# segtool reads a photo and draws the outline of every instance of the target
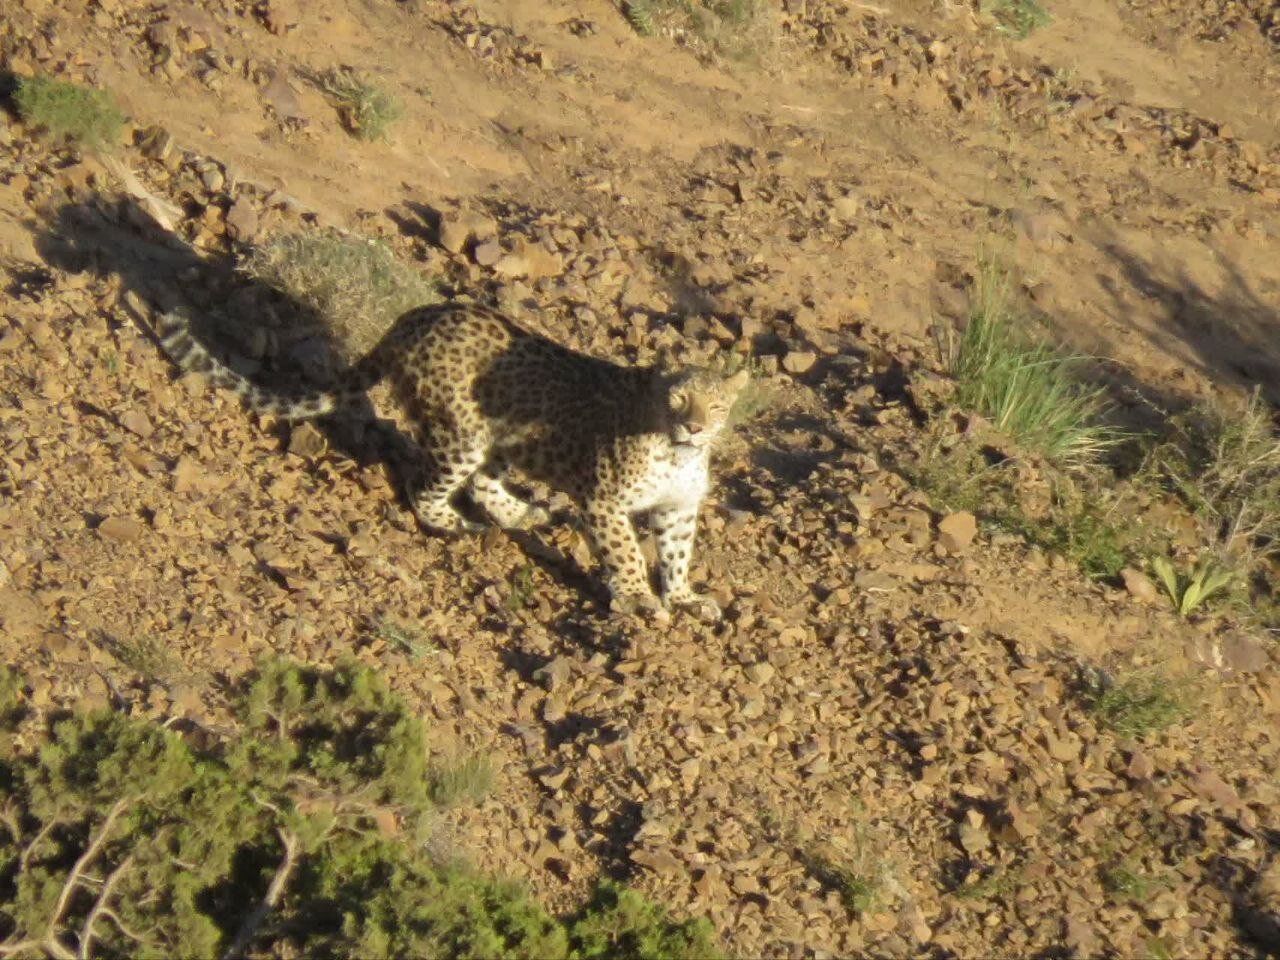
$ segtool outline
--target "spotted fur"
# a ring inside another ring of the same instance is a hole
[[[204,371],[216,384],[236,391],[252,409],[296,420],[327,414],[360,397],[377,382],[386,378],[418,441],[422,460],[408,492],[420,523],[436,531],[455,532],[474,528],[455,508],[455,496],[464,490],[504,529],[544,522],[545,512],[510,493],[503,481],[511,469],[569,495],[580,505],[618,609],[658,608],[632,519],[647,513],[657,534],[661,595],[667,605],[690,605],[706,616],[719,615],[714,603],[692,591],[687,580],[699,506],[708,489],[710,445],[726,425],[731,404],[748,379],[745,370],[729,377],[705,371],[666,372],[654,367],[628,367],[579,353],[525,330],[500,313],[470,304],[449,303],[416,309],[402,316],[374,349],[352,367],[336,390],[286,394],[266,390],[225,367],[193,338],[180,314],[167,317],[159,331],[166,350],[182,369]]]

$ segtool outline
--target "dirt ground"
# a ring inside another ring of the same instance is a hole
[[[960,0],[788,0],[771,10],[773,42],[745,61],[708,57],[669,37],[641,37],[607,1],[29,0],[0,14],[1,65],[18,76],[45,70],[110,88],[132,120],[115,162],[57,149],[0,116],[0,263],[9,275],[0,316],[0,656],[29,673],[39,706],[93,703],[217,729],[228,684],[268,653],[326,662],[350,651],[376,666],[427,715],[441,753],[487,752],[499,772],[493,796],[443,825],[450,844],[485,869],[522,879],[552,908],[570,908],[599,874],[622,877],[679,912],[709,915],[732,956],[1257,956],[1280,950],[1280,678],[1274,644],[1222,616],[1187,622],[1005,536],[945,537],[930,503],[894,467],[925,429],[907,385],[938,366],[932,327],[965,316],[977,255],[998,249],[1061,341],[1094,358],[1119,410],[1141,416],[1256,386],[1280,404],[1280,6],[1261,0],[1050,3],[1051,23],[1018,41]],[[636,360],[667,342],[695,357],[751,345],[778,399],[723,447],[694,573],[728,609],[714,627],[678,615],[668,627],[607,617],[580,534],[564,523],[531,538],[429,539],[415,528],[376,454],[388,425],[347,422],[288,430],[173,372],[143,330],[155,309],[185,302],[216,326],[221,347],[264,373],[321,365],[330,350],[303,309],[233,271],[242,251],[282,231],[328,227],[385,240],[456,294],[497,301],[525,323],[580,349]],[[1140,742],[1102,730],[1082,703],[1082,676],[1169,661],[1204,675],[1202,708],[1187,723]],[[406,107],[387,141],[358,142],[309,76],[342,64],[376,80]],[[171,653],[146,677],[117,654],[143,637]],[[870,903],[851,907],[839,864],[875,888]],[[474,237],[455,251],[439,243],[441,221],[470,224]],[[508,258],[477,257],[476,243],[494,238]]]

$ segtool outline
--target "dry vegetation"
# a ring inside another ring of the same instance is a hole
[[[187,9],[109,5],[1,13],[0,260],[9,275],[0,346],[0,650],[11,666],[0,671],[0,957],[207,956],[1245,956],[1280,945],[1278,663],[1280,499],[1273,291],[1280,148],[1257,131],[1276,97],[1274,24],[1251,2],[1209,29],[1194,3],[1046,6],[1027,0],[910,5],[688,0],[587,4],[571,17],[513,3],[500,18],[464,1],[369,6],[357,26],[343,4],[228,6],[201,1]],[[399,314],[450,294],[496,304],[574,348],[645,362],[657,355],[751,369],[703,518],[694,572],[727,611],[720,625],[607,617],[580,530],[561,522],[524,537],[424,538],[397,499],[404,438],[359,414],[288,429],[258,422],[189,377],[175,381],[147,334],[153,312],[187,304],[256,378],[311,371],[319,343],[347,360],[369,348]],[[994,229],[1004,241],[998,261],[974,242]],[[1079,44],[1106,19],[1101,53]]]

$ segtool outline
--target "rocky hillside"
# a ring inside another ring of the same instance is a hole
[[[1280,949],[1280,677],[1273,640],[1256,620],[1225,606],[1184,617],[1144,577],[1088,579],[1065,553],[984,523],[925,488],[917,464],[978,422],[954,407],[935,337],[975,309],[979,257],[998,251],[1027,310],[1091,364],[1121,423],[1146,426],[1196,401],[1280,389],[1280,47],[1274,3],[1049,3],[1050,19],[1020,39],[998,3],[786,1],[711,31],[658,19],[652,30],[604,0],[283,2],[28,2],[0,15],[0,65],[16,80],[44,74],[109,89],[128,118],[116,142],[94,151],[65,146],[13,113],[0,118],[0,262],[7,272],[0,345],[0,656],[23,671],[40,712],[93,703],[198,732],[231,724],[226,689],[270,653],[323,663],[354,651],[427,717],[437,754],[489,756],[498,775],[490,798],[439,825],[440,839],[486,870],[522,880],[549,908],[571,910],[600,875],[624,879],[682,915],[707,915],[731,956],[1255,956]],[[498,303],[529,326],[585,351],[643,362],[662,345],[693,361],[728,352],[753,356],[761,408],[723,445],[694,570],[727,611],[714,626],[678,616],[668,625],[607,616],[585,542],[568,515],[533,535],[439,540],[421,534],[395,496],[390,421],[353,418],[291,428],[254,418],[195,378],[176,378],[147,332],[158,309],[192,307],[217,348],[260,377],[319,376],[378,334],[372,319],[343,326],[244,267],[276,237],[296,234],[377,239],[445,294]],[[334,91],[342,76],[360,76],[401,105],[385,136],[359,139],[361,113]],[[1105,691],[1144,689],[1187,698],[1174,724],[1140,724]]]

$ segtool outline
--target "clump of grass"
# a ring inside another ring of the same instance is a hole
[[[971,882],[962,883],[951,891],[952,896],[963,901],[979,901],[994,898],[1003,898],[1012,893],[1016,885],[1015,877],[1007,871],[996,870]]]
[[[20,78],[14,97],[18,112],[24,122],[55,137],[64,139],[80,147],[91,150],[105,150],[119,142],[120,133],[126,118],[107,91],[60,80],[44,75]]]
[[[1104,388],[1085,386],[1074,373],[1083,359],[1062,354],[1024,332],[1028,322],[1015,307],[1011,276],[989,260],[979,270],[976,306],[963,333],[941,345],[957,384],[956,403],[989,419],[994,427],[1021,447],[1065,468],[1091,464],[1117,441],[1116,433],[1099,421],[1104,408]]]
[[[1152,450],[1144,470],[1157,483],[1174,494],[1199,521],[1202,559],[1196,568],[1212,572],[1220,590],[1225,589],[1227,575],[1242,585],[1265,577],[1272,560],[1280,555],[1280,439],[1273,424],[1274,413],[1256,389],[1241,408],[1232,409],[1220,403],[1203,404],[1171,420],[1172,438]],[[1264,595],[1267,585],[1258,583]]]
[[[503,601],[505,608],[512,613],[525,608],[532,600],[534,588],[533,577],[534,569],[532,564],[526,563],[517,569],[511,576],[506,596]]]
[[[181,668],[181,661],[164,641],[154,636],[142,636],[126,639],[106,638],[105,642],[111,654],[122,664],[148,680],[165,680],[177,674]]]
[[[349,69],[333,69],[318,75],[317,83],[337,104],[341,120],[348,131],[357,138],[366,141],[385,139],[391,127],[403,114],[403,106],[399,100],[384,90],[360,78]]]
[[[750,378],[735,398],[728,417],[728,425],[732,428],[754,419],[772,408],[779,401],[779,391],[767,381],[762,364],[755,357],[733,353],[723,366],[722,373],[729,378],[744,368],[749,372]]]
[[[437,651],[438,647],[430,640],[426,638],[418,627],[393,619],[384,617],[378,620],[373,629],[373,634],[415,661],[421,661],[430,654]]]
[[[312,308],[330,324],[336,337],[350,353],[359,354],[371,347],[399,315],[412,308],[441,300],[437,283],[398,259],[386,244],[374,240],[352,239],[325,233],[300,232],[281,235],[254,250],[240,266],[245,273],[279,290],[295,300]]]
[[[449,808],[464,802],[476,803],[484,799],[492,791],[495,778],[495,773],[491,759],[487,755],[476,753],[454,761],[437,763],[433,768],[430,778],[430,797],[439,807]]]
[[[1100,724],[1123,736],[1140,737],[1155,733],[1183,720],[1190,714],[1195,698],[1195,685],[1190,678],[1173,676],[1158,667],[1132,671],[1100,684],[1091,697],[1090,708]]]
[[[928,495],[933,506],[943,511],[968,510],[996,529],[1020,536],[1030,544],[1065,558],[1093,580],[1113,580],[1125,566],[1136,564],[1149,553],[1157,535],[1138,520],[1137,492],[1109,477],[1087,474],[1072,477],[1047,471],[1033,492],[1018,471],[1016,461],[989,462],[980,443],[974,438],[935,438],[906,469],[909,478]],[[1034,510],[1028,503],[1038,501]]]
[[[1102,875],[1103,886],[1114,899],[1126,902],[1145,902],[1167,885],[1167,880],[1162,876],[1152,874],[1142,869],[1141,865],[1131,860],[1126,860],[1103,870]]]
[[[888,895],[891,876],[891,864],[883,848],[883,839],[866,824],[860,803],[854,803],[856,819],[851,830],[851,841],[846,848],[830,843],[817,844],[803,853],[801,858],[809,872],[823,885],[837,892],[846,910],[855,915],[867,913],[883,903]]]
[[[738,60],[756,59],[772,43],[772,24],[769,7],[763,0],[624,0],[622,10],[635,31],[644,36],[664,35],[690,41],[696,47]]]
[[[1024,39],[1035,30],[1048,25],[1051,19],[1047,10],[1036,0],[982,0],[980,7],[982,12],[992,17],[998,30],[1017,39]]]

